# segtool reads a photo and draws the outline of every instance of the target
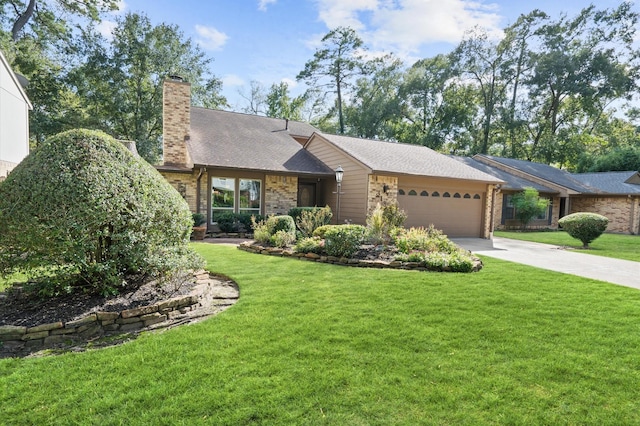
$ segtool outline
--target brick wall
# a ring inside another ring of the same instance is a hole
[[[163,154],[164,164],[174,165],[191,166],[187,151],[185,142],[188,138],[190,129],[190,92],[191,88],[189,83],[178,80],[166,79],[163,85]]]
[[[639,213],[640,207],[638,198],[620,197],[608,197],[600,198],[590,197],[586,198],[571,198],[571,213],[580,212],[588,212],[600,214],[608,218],[609,222],[606,232],[638,234]]]
[[[265,181],[265,215],[280,214],[287,214],[290,209],[297,206],[298,177],[294,176],[283,176],[267,175]]]
[[[196,206],[197,174],[191,173],[180,173],[160,171],[161,175],[180,193],[187,202],[191,211],[196,213]],[[206,214],[206,194],[204,200],[204,209],[201,208],[201,212]],[[206,189],[206,181],[204,176],[200,182],[205,184],[204,186]],[[201,198],[201,205],[202,207],[202,196]]]
[[[398,181],[397,177],[376,175],[369,175],[368,182],[367,213],[369,213],[375,208],[379,202],[382,205],[393,204],[397,203],[398,185]],[[385,184],[387,187],[387,191],[385,194],[384,190]]]
[[[14,169],[17,164],[15,163],[2,160],[0,160],[0,181],[4,180],[10,171]]]

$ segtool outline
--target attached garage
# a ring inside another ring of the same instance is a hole
[[[407,214],[407,220],[405,224],[408,227],[427,227],[432,224],[450,237],[482,237],[484,228],[483,211],[486,195],[485,190],[486,186],[435,179],[412,178],[400,177],[398,183],[398,204]]]

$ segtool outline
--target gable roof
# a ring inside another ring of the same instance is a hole
[[[561,186],[580,193],[595,193],[599,192],[597,189],[587,186],[573,177],[570,173],[552,166],[544,164],[522,160],[491,156],[483,154],[476,154],[473,158],[487,159],[491,161],[520,171],[544,180]]]
[[[335,135],[317,132],[318,135],[367,167],[374,173],[387,173],[407,175],[413,175],[478,181],[497,184],[502,183],[501,179],[468,166],[449,157],[424,146],[390,142]]]
[[[20,95],[23,99],[27,105],[29,110],[33,110],[33,107],[25,91],[23,86],[20,81],[19,77],[12,69],[9,63],[1,51],[0,52],[0,63],[7,71],[13,83],[17,89]],[[23,78],[26,82],[26,80],[23,76],[19,76]]]
[[[520,191],[527,187],[531,187],[535,189],[539,192],[550,193],[557,193],[558,191],[529,180],[523,178],[481,162],[473,158],[467,157],[451,156],[451,158],[464,163],[483,172],[494,176],[503,181],[502,188],[508,190],[513,190]]]
[[[302,147],[293,137],[309,138],[316,129],[307,123],[286,120],[232,112],[192,107],[190,118],[190,135],[187,145],[192,162],[196,165],[302,174],[317,175],[334,175],[333,171]]]
[[[601,192],[624,195],[629,194],[640,194],[640,174],[636,171],[623,171],[621,172],[606,172],[586,173],[572,174],[573,178],[588,186],[596,189]]]

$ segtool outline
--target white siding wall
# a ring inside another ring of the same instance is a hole
[[[29,152],[28,129],[28,112],[29,108],[4,61],[0,61],[0,177],[6,176],[8,172],[27,156]]]

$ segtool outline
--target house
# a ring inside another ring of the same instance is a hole
[[[393,143],[326,134],[306,123],[195,107],[190,106],[190,84],[178,78],[168,78],[163,85],[163,164],[156,168],[185,198],[193,212],[207,213],[209,230],[215,230],[216,216],[224,212],[271,214],[286,214],[292,207],[331,205],[336,223],[364,224],[368,213],[379,203],[398,202],[408,215],[406,226],[428,226],[432,224],[450,236],[491,238],[491,221],[495,190],[502,180],[422,146]],[[340,166],[344,171],[343,180],[338,188],[335,171]]]
[[[550,199],[550,206],[546,213],[532,222],[531,227],[558,229],[558,219],[574,212],[589,212],[601,214],[609,219],[608,232],[634,234],[640,233],[640,175],[637,171],[590,173],[570,173],[545,164],[478,154],[472,158],[459,160],[471,166],[500,178],[505,182],[500,189],[500,194],[496,197],[494,223],[495,230],[518,226],[511,200],[513,195],[528,186],[537,189],[541,196]]]
[[[12,169],[29,154],[29,110],[32,110],[32,106],[17,75],[12,70],[4,55],[0,52],[0,180],[4,179]]]

